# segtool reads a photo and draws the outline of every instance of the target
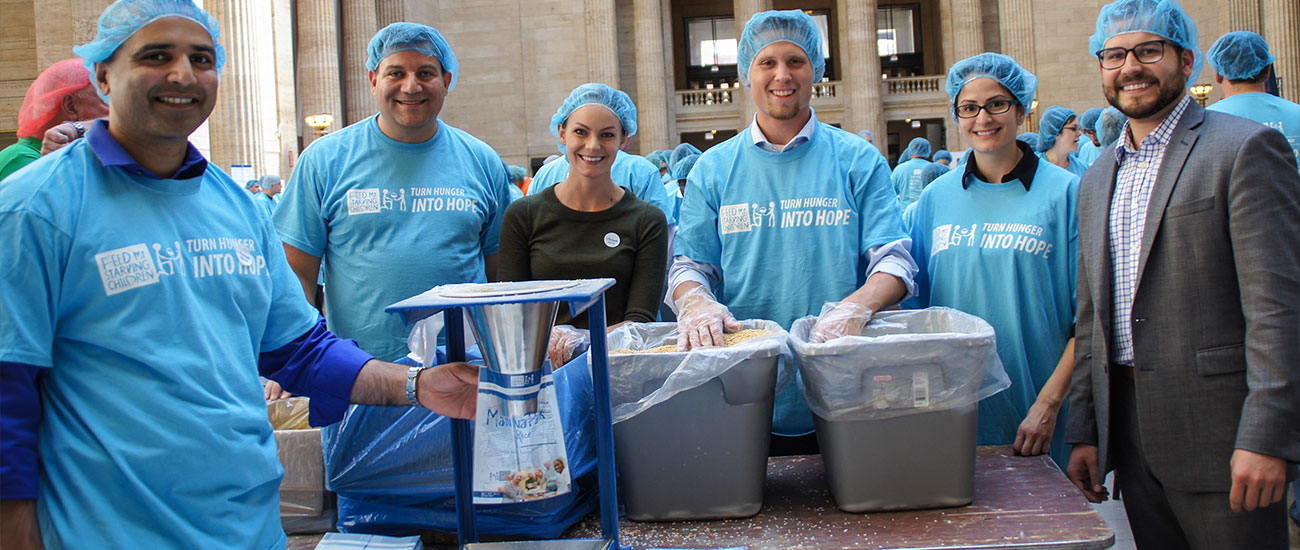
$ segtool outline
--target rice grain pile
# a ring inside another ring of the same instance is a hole
[[[724,334],[724,343],[723,347],[729,347],[750,339],[767,334],[772,334],[776,332],[772,330],[752,329],[747,329],[737,332]],[[678,352],[676,344],[669,344],[643,350],[635,350],[627,348],[618,349],[610,351],[609,354],[665,353]]]

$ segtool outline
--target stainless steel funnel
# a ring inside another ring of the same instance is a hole
[[[549,337],[560,302],[529,302],[465,307],[473,331],[488,369],[481,377],[481,386],[501,398],[501,409],[507,417],[514,418],[537,412],[537,395],[540,388],[543,363],[546,359]]]

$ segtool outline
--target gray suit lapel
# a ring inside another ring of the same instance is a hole
[[[1204,117],[1204,109],[1192,102],[1185,110],[1172,135],[1162,160],[1159,173],[1152,189],[1148,204],[1136,280],[1140,287],[1145,267],[1172,191],[1184,168],[1191,151],[1199,137],[1199,127]]]
[[[1079,220],[1082,242],[1088,243],[1089,250],[1082,251],[1086,256],[1097,260],[1087,266],[1093,301],[1094,312],[1105,328],[1105,337],[1109,338],[1111,323],[1113,269],[1109,239],[1109,228],[1110,206],[1113,199],[1117,168],[1113,148],[1106,148],[1098,159],[1086,173],[1080,184],[1080,193],[1089,195],[1092,210],[1086,218]]]

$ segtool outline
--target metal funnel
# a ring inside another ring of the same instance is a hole
[[[481,377],[481,387],[501,399],[500,408],[507,417],[514,418],[537,412],[537,395],[540,390],[543,363],[546,359],[550,333],[560,302],[528,302],[464,307],[488,370]]]

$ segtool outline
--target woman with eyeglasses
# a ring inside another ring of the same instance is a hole
[[[1013,445],[1019,455],[1038,455],[1050,450],[1052,458],[1063,466],[1069,455],[1063,440],[1066,396],[1073,367],[1077,225],[1075,207],[1078,177],[1049,162],[1043,162],[1017,135],[1035,91],[1038,79],[1004,54],[985,53],[958,62],[948,73],[946,87],[962,137],[973,147],[967,161],[927,186],[916,203],[911,222],[912,254],[918,264],[916,306],[948,306],[988,320],[996,332],[998,353],[1013,386],[980,402],[978,440],[980,445]]]
[[[1078,140],[1082,134],[1078,119],[1074,111],[1065,107],[1053,105],[1044,111],[1041,118],[1037,144],[1035,148],[1040,159],[1046,160],[1080,177],[1087,170],[1088,165],[1078,159],[1076,153],[1079,148]]]

